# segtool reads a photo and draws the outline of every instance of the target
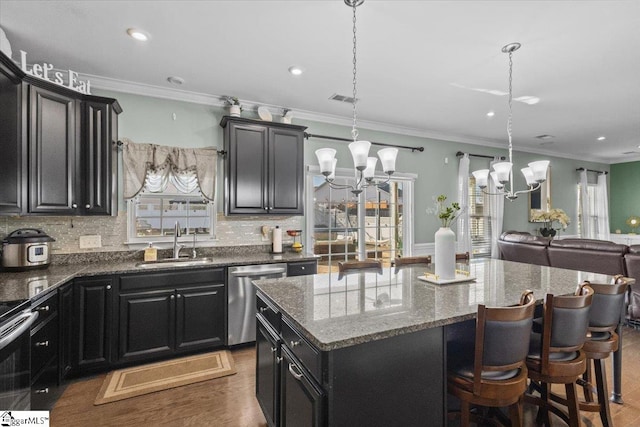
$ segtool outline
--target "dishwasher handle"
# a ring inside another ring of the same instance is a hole
[[[241,270],[235,271],[228,273],[232,276],[237,277],[259,277],[268,275],[281,274],[286,273],[286,267],[282,267],[280,268],[276,268],[265,270],[256,271],[254,270]]]

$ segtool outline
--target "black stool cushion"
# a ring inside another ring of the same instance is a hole
[[[541,359],[542,334],[533,332],[531,333],[530,342],[529,353],[527,358],[532,359]],[[560,362],[569,361],[573,360],[577,358],[579,354],[578,352],[554,352],[549,355],[549,361],[556,361]]]

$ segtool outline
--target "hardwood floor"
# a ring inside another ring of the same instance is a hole
[[[98,426],[161,426],[165,425],[191,427],[227,426],[232,427],[265,427],[266,423],[255,397],[255,349],[251,346],[232,351],[238,374],[98,406],[94,406],[93,402],[102,384],[105,374],[77,381],[69,385],[51,413],[51,427]],[[623,342],[623,393],[624,405],[610,404],[615,427],[640,427],[640,331],[625,328]],[[602,426],[598,414],[582,413],[584,427]],[[525,411],[525,426],[533,426],[534,412],[529,406]],[[557,419],[553,419],[553,427],[564,425]],[[607,372],[611,384],[610,366]],[[425,419],[425,427],[429,425]]]

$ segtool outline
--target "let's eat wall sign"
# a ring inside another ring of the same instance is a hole
[[[21,50],[21,67],[24,72],[31,75],[71,89],[84,94],[91,94],[91,84],[89,80],[85,81],[78,80],[79,75],[76,71],[68,70],[67,72],[55,71],[53,64],[46,63],[38,64],[33,64],[30,69],[27,63],[27,53]]]

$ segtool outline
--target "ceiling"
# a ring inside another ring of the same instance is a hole
[[[367,0],[357,9],[358,127],[383,129],[490,146],[506,146],[508,59],[500,47],[515,40],[523,45],[514,55],[513,97],[536,96],[541,101],[533,106],[514,101],[514,149],[613,163],[640,159],[640,1],[395,1]],[[127,81],[149,90],[165,87],[165,94],[177,87],[166,81],[168,76],[180,76],[186,81],[178,90],[215,97],[235,95],[245,103],[289,108],[299,117],[316,115],[324,120],[346,123],[351,115],[351,105],[327,99],[334,93],[352,95],[352,11],[340,0],[310,1],[26,1],[0,0],[0,24],[12,45],[14,61],[19,59],[19,50],[27,51],[29,64],[47,62],[88,75],[105,89]],[[125,33],[131,27],[144,29],[152,36],[148,42],[135,41]],[[305,68],[304,74],[295,78],[286,71],[293,64]],[[545,134],[555,137],[544,142],[534,137]],[[496,111],[493,118],[486,117],[488,111]]]

